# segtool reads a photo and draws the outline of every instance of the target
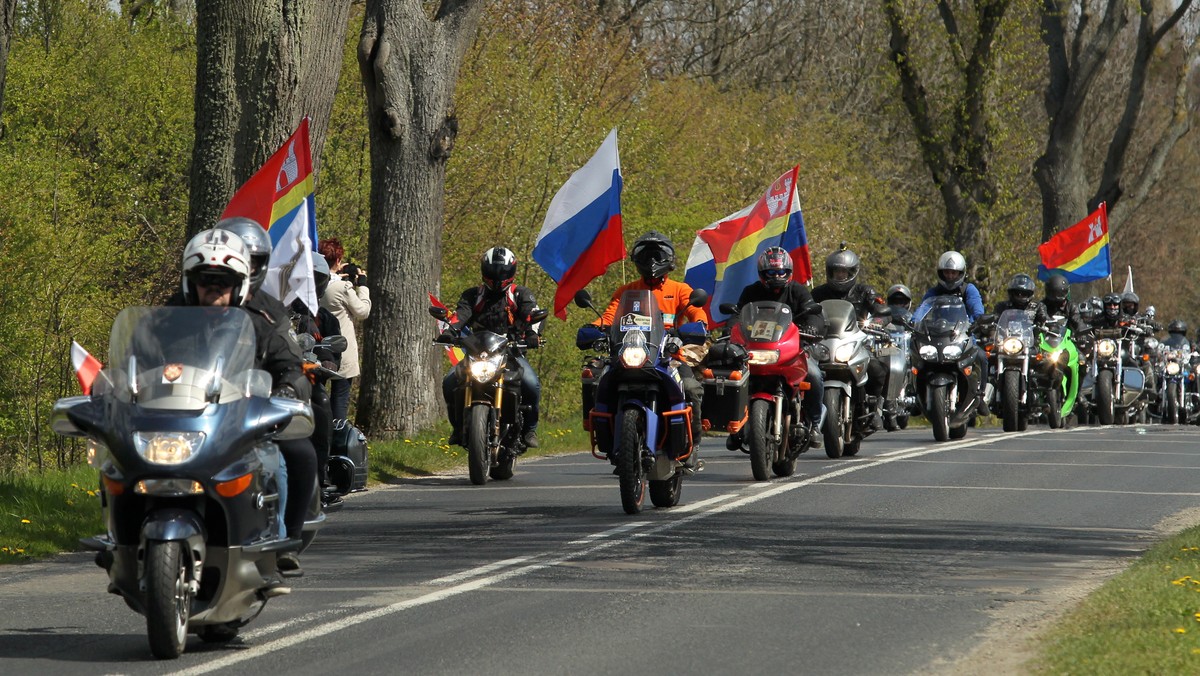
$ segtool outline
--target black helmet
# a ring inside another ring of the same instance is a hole
[[[237,234],[242,240],[250,257],[251,268],[250,279],[250,294],[256,293],[262,286],[267,274],[268,264],[272,249],[272,242],[267,232],[262,225],[252,219],[244,217],[232,217],[219,220],[213,227]]]
[[[1170,322],[1167,329],[1169,334],[1182,334],[1186,335],[1188,328],[1186,322],[1180,319],[1177,319]]]
[[[1028,274],[1022,273],[1017,273],[1011,280],[1007,288],[1008,297],[1010,303],[1023,309],[1028,306],[1034,295],[1036,290],[1035,284],[1033,280]]]
[[[844,242],[842,248],[826,257],[825,266],[827,283],[840,293],[846,293],[855,285],[860,268],[860,259],[856,253],[847,249]]]
[[[1045,298],[1050,301],[1055,301],[1061,303],[1069,300],[1070,283],[1063,275],[1055,273],[1051,275],[1045,283]]]
[[[481,258],[481,276],[484,285],[492,291],[499,291],[504,290],[513,283],[516,275],[517,267],[516,257],[509,249],[502,247],[493,247],[484,252]]]
[[[644,281],[648,283],[659,281],[669,272],[675,268],[675,251],[670,241],[662,233],[652,230],[639,237],[630,249],[630,258],[641,275]]]
[[[912,300],[912,295],[910,290],[905,284],[895,284],[888,289],[886,299],[887,305],[898,306],[902,306],[906,309],[910,308]]]
[[[1111,319],[1115,318],[1120,314],[1121,308],[1121,297],[1113,292],[1104,296],[1102,301],[1103,307],[1103,312],[1105,316]]]
[[[1122,313],[1128,315],[1136,315],[1139,309],[1140,299],[1134,292],[1129,292],[1122,295],[1120,300]]]
[[[793,270],[793,262],[787,250],[778,246],[773,246],[766,249],[758,258],[757,265],[759,278],[766,287],[773,289],[783,289],[792,278]]]

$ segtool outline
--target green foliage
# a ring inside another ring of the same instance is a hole
[[[96,472],[87,466],[79,466],[69,470],[51,470],[36,474],[26,474],[0,477],[0,564],[19,563],[78,548],[78,538],[93,535],[103,530]]]
[[[0,470],[27,466],[66,465],[79,458],[76,447],[53,437],[43,424],[54,398],[77,393],[69,361],[70,340],[76,339],[103,361],[110,320],[120,308],[164,298],[177,279],[175,271],[187,206],[187,165],[191,150],[191,96],[194,79],[194,55],[178,48],[180,35],[152,28],[134,30],[106,11],[81,2],[63,2],[55,40],[47,51],[36,36],[14,40],[6,90],[5,135],[0,141],[0,261],[8,272],[0,281],[0,300],[12,321],[0,323],[0,339],[9,368],[0,384]]]

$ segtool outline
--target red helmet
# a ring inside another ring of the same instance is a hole
[[[791,281],[793,273],[793,262],[788,252],[780,246],[772,246],[765,250],[758,258],[757,265],[759,278],[768,288],[781,289]]]

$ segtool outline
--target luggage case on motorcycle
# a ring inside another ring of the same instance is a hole
[[[746,422],[748,413],[749,379],[745,364],[746,353],[743,347],[725,342],[718,342],[711,346],[704,365],[697,369],[697,376],[704,389],[702,423],[705,429],[734,433],[739,431]]]
[[[328,469],[329,480],[340,494],[345,494],[366,489],[368,469],[368,450],[365,435],[345,419],[334,420]]]
[[[599,380],[604,368],[603,363],[598,360],[592,360],[585,364],[581,374],[581,394],[583,429],[591,432],[591,423],[589,415],[595,404],[596,385]]]

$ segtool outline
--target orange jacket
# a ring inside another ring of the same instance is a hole
[[[686,320],[677,323],[696,322],[704,322],[707,326],[708,318],[703,307],[693,307],[688,303],[693,289],[685,283],[665,278],[659,286],[652,286],[639,279],[624,285],[616,290],[609,305],[601,317],[592,325],[611,325],[614,320],[621,295],[628,290],[652,290],[662,312],[665,328],[670,329],[676,326],[676,318],[681,316]]]

